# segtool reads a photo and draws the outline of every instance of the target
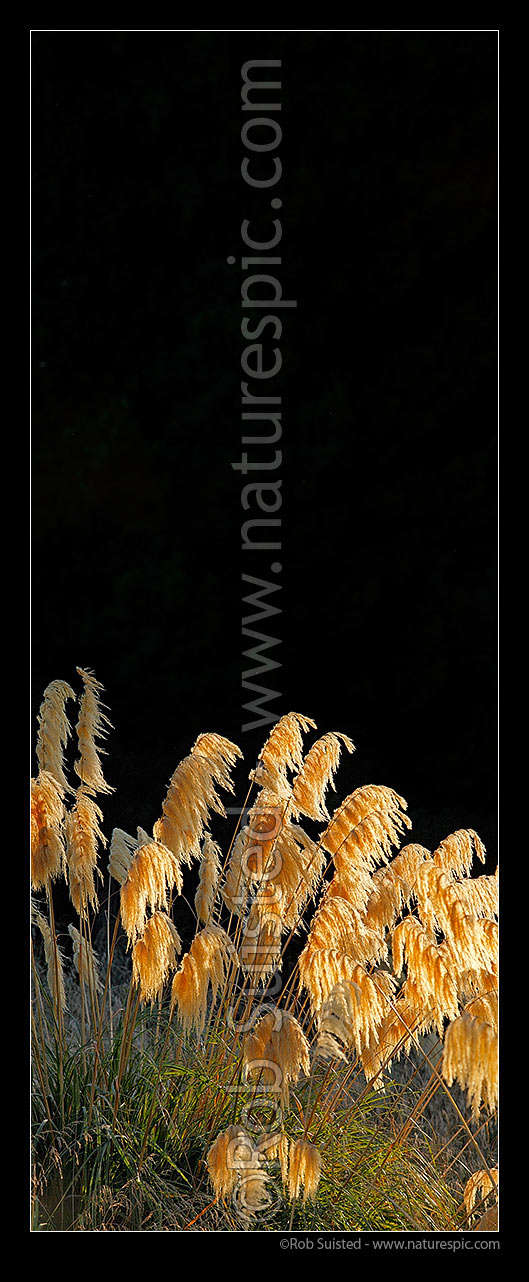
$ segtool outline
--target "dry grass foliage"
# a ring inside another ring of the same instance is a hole
[[[100,1058],[109,1035],[104,1002],[108,1005],[112,1041],[111,970],[115,940],[122,931],[130,961],[130,989],[116,1075],[119,1090],[134,1044],[131,1010],[167,1004],[168,1018],[164,1050],[175,1035],[175,1063],[185,1063],[190,1047],[199,1046],[216,1077],[201,1157],[216,1207],[234,1201],[236,1225],[258,1224],[271,1205],[270,1182],[277,1179],[291,1217],[337,1196],[333,1172],[340,1127],[353,1117],[359,1092],[383,1095],[398,1057],[422,1053],[426,1034],[439,1038],[436,1052],[424,1053],[430,1072],[428,1095],[440,1090],[454,1105],[454,1123],[462,1133],[472,1172],[459,1199],[468,1221],[497,1185],[497,1170],[484,1163],[478,1137],[483,1117],[496,1109],[498,1097],[498,878],[476,874],[476,862],[485,863],[485,849],[473,829],[452,833],[433,851],[404,840],[411,824],[405,800],[387,785],[360,785],[333,809],[330,800],[343,751],[355,748],[347,734],[329,732],[305,745],[316,724],[311,719],[291,712],[276,722],[249,777],[253,794],[225,851],[212,833],[213,820],[227,818],[222,794],[234,794],[233,771],[242,754],[237,746],[216,733],[202,734],[174,771],[151,835],[139,827],[135,837],[116,827],[112,833],[106,872],[120,907],[105,969],[92,948],[91,933],[99,906],[101,852],[107,845],[97,795],[112,792],[101,771],[101,742],[111,726],[101,704],[102,687],[90,670],[76,669],[82,685],[78,700],[76,786],[68,779],[64,755],[73,732],[65,708],[77,696],[67,683],[53,680],[45,692],[39,716],[36,776],[31,785],[31,881],[39,901],[32,918],[43,947],[49,995],[59,1035],[63,1034],[66,1005],[63,956],[53,922],[53,883],[65,876],[79,926],[70,926],[74,964]],[[196,863],[195,934],[184,947],[173,918],[183,893],[184,871]],[[40,1090],[46,1095],[41,998],[37,997],[36,1040]],[[273,1106],[272,1119],[260,1134],[247,1123],[264,1101]],[[293,947],[296,960],[278,998],[274,983]],[[466,1095],[469,1118],[465,1118],[450,1094],[454,1082]],[[161,1103],[158,1095],[146,1119],[144,1146]],[[196,1109],[207,1107],[199,1094]]]

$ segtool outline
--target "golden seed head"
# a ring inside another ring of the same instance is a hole
[[[171,971],[176,969],[178,956],[181,951],[181,941],[176,927],[165,912],[159,910],[148,919],[142,936],[135,943],[132,950],[133,982],[139,986],[141,1002],[154,1001],[162,993],[164,985]]]
[[[65,857],[64,816],[64,795],[61,786],[53,776],[44,770],[31,783],[31,883],[34,890],[46,888],[54,880],[63,874]]]
[[[39,727],[36,750],[40,773],[44,772],[51,775],[64,793],[74,791],[64,775],[64,749],[71,734],[71,727],[65,711],[65,705],[68,700],[75,700],[75,693],[67,683],[57,680],[51,682],[45,690],[38,717]]]
[[[290,1152],[288,1183],[288,1191],[291,1199],[299,1197],[302,1187],[303,1189],[303,1204],[309,1199],[314,1200],[316,1195],[321,1175],[322,1165],[321,1153],[316,1146],[303,1139],[300,1139],[291,1143]]]
[[[86,792],[95,793],[111,793],[115,789],[107,784],[103,776],[99,757],[102,751],[97,742],[105,737],[112,725],[102,710],[100,696],[103,686],[96,679],[92,671],[76,668],[82,679],[84,688],[80,701],[79,719],[76,726],[79,749],[79,757],[75,763],[74,768],[82,783]]]

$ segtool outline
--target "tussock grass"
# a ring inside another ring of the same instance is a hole
[[[233,771],[243,754],[218,733],[199,734],[187,757],[176,766],[151,834],[138,826],[136,836],[116,827],[108,841],[98,797],[112,791],[101,768],[102,743],[111,728],[101,701],[103,688],[90,670],[77,669],[81,689],[54,680],[44,693],[38,721],[36,778],[32,781],[32,924],[33,1174],[32,1223],[33,1231],[257,1231],[269,1230],[450,1231],[490,1224],[496,1202],[498,876],[474,875],[486,852],[473,829],[450,833],[435,852],[404,840],[411,824],[405,799],[385,785],[363,784],[333,808],[330,802],[343,750],[354,751],[350,736],[332,731],[318,738],[313,720],[292,712],[277,721],[263,747],[235,831],[228,824],[223,797],[234,793]],[[57,930],[53,888],[61,877],[68,883],[73,921]],[[67,746],[77,738],[73,784]],[[78,697],[75,732],[65,709]],[[194,892],[184,896],[183,887],[196,866]]]

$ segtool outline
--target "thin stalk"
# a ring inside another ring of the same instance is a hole
[[[152,1090],[152,1097],[151,1106],[145,1126],[143,1142],[138,1161],[138,1173],[142,1167],[149,1133],[151,1128],[153,1116],[157,1100],[157,1094],[169,1038],[173,1011],[171,1006],[162,1050],[159,1061],[156,1081]]]
[[[35,988],[35,998],[37,1007],[40,1031],[42,1053],[47,1092],[49,1092],[49,1086],[46,1061],[46,1046],[44,1024],[41,999],[41,989],[40,978],[37,971],[33,945],[33,941],[31,939],[31,957]]]
[[[218,1203],[219,1199],[218,1194],[197,1216],[185,1225],[181,1231],[185,1231],[191,1227],[209,1210]]]
[[[102,997],[99,1022],[95,1039],[94,1062],[89,1106],[88,1129],[91,1122],[95,1095],[96,1079],[102,1035],[102,1029],[107,989],[109,995],[110,1017],[111,1019],[111,996],[110,979],[113,956],[117,939],[117,935],[119,926],[119,913],[116,917],[113,936],[109,951],[104,991]],[[113,1046],[112,1031],[111,1033],[111,1051]]]
[[[59,960],[52,891],[51,885],[49,882],[46,887],[50,925],[53,942],[53,960],[55,976],[55,987],[56,999],[54,1003],[55,1020],[57,1025],[59,1090],[60,1096],[61,1120],[64,1127],[64,1022],[59,997]]]
[[[437,1078],[438,1084],[448,1097],[462,1124],[466,1132],[472,1141],[476,1149],[493,1184],[495,1183],[493,1178],[486,1158],[471,1131],[462,1113],[453,1097],[449,1088],[421,1044],[414,1032],[411,1035],[416,1045],[426,1061]],[[386,999],[393,1012],[406,1028],[405,1022],[389,997],[384,993]],[[373,981],[376,987],[378,986],[372,976]]]
[[[105,990],[102,1000],[102,1011],[104,1010],[107,988],[108,990],[109,1008],[109,1025],[110,1047],[112,1050],[113,1042],[113,1022],[112,1001],[111,978],[111,958],[113,954],[117,932],[117,924],[119,920],[119,911],[116,917],[116,923],[112,945],[110,942],[110,912],[111,890],[111,877],[109,873],[108,888],[106,930],[107,936],[107,975],[105,985]],[[101,1032],[101,1022],[99,1028],[99,1036]]]
[[[130,1046],[127,1045],[128,1039],[128,1029],[131,1022],[133,1029],[139,1003],[139,989],[137,993],[134,986],[131,981],[129,989],[123,1021],[122,1038],[120,1050],[120,1056],[115,1086],[115,1101],[112,1128],[115,1131],[121,1084],[127,1061]],[[135,999],[135,1006],[133,1014],[131,1017],[131,1011]],[[129,1042],[131,1043],[133,1031]]]
[[[45,1107],[48,1118],[53,1146],[56,1147],[56,1141],[49,1103],[46,1075],[41,1062],[40,1051],[33,1012],[31,1012],[32,1027],[33,1035],[34,1059],[41,1087]]]

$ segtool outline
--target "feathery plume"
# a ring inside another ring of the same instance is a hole
[[[60,951],[55,937],[46,918],[38,910],[32,909],[32,917],[40,932],[43,940],[45,957],[47,968],[47,979],[49,991],[55,1008],[62,1011],[66,1010],[66,1001],[64,981],[64,959]]]
[[[138,840],[120,828],[114,828],[112,834],[109,854],[108,873],[121,885],[125,881],[131,866],[134,856],[139,844]]]
[[[158,911],[147,921],[142,937],[137,940],[132,949],[132,981],[139,986],[141,1002],[154,1001],[162,993],[163,987],[171,971],[176,969],[178,956],[182,946],[178,931],[166,913]]]
[[[377,931],[388,930],[393,926],[403,909],[408,906],[412,897],[420,865],[429,857],[429,853],[425,848],[418,845],[408,845],[385,867],[375,870],[372,875],[372,889],[367,900],[365,915],[366,924]]]
[[[388,862],[393,846],[399,846],[403,826],[410,827],[411,822],[405,812],[407,802],[390,788],[378,785],[365,785],[355,790],[334,813],[321,838],[321,846],[332,856],[335,870],[334,893],[350,901],[360,912],[364,911],[374,888],[372,874],[378,864]]]
[[[253,1030],[245,1035],[243,1046],[243,1065],[246,1078],[256,1074],[260,1082],[273,1085],[280,1093],[283,1104],[288,1108],[289,1098],[289,1085],[298,1081],[301,1076],[308,1077],[310,1072],[309,1043],[297,1019],[287,1011],[277,1010],[265,1014],[258,1022]]]
[[[231,940],[221,927],[210,925],[204,927],[195,937],[188,952],[184,957],[180,966],[173,978],[171,994],[171,1011],[176,1006],[181,1023],[187,1032],[194,1027],[199,1034],[203,1031],[207,1014],[208,993],[211,988],[211,1001],[214,1006],[219,990],[224,986],[230,964],[237,962],[235,950]]]
[[[258,797],[248,813],[247,823],[238,835],[232,849],[221,891],[222,896],[230,911],[241,917],[249,901],[252,887],[272,878],[278,859],[274,854],[279,835],[285,823],[286,805],[284,798],[265,789],[261,789]]]
[[[212,839],[209,833],[205,833],[199,871],[199,882],[194,901],[198,920],[207,924],[211,915],[221,869],[221,849]]]
[[[230,912],[240,917],[247,902],[250,882],[251,878],[248,871],[247,856],[249,837],[249,830],[247,825],[239,831],[233,845],[227,864],[225,878],[220,889],[221,895]]]
[[[303,1186],[303,1204],[309,1199],[314,1200],[316,1195],[321,1175],[322,1163],[321,1153],[317,1147],[304,1139],[299,1139],[291,1143],[288,1182],[288,1191],[291,1199],[298,1198]]]
[[[446,943],[455,964],[460,971],[482,971],[497,975],[498,965],[498,923],[492,920],[479,918],[466,914],[463,905],[456,900],[451,909],[449,925],[446,931]]]
[[[324,801],[329,787],[334,787],[334,777],[338,768],[343,744],[351,754],[355,750],[352,741],[346,734],[330,732],[319,738],[309,750],[294,780],[292,790],[292,814],[297,818],[303,815],[318,822],[331,819]]]
[[[68,700],[76,698],[74,691],[67,683],[56,679],[50,683],[45,690],[38,718],[39,727],[36,752],[39,765],[39,772],[50,774],[56,781],[63,793],[75,791],[68,782],[64,773],[64,749],[71,734],[71,727],[65,711],[65,705]]]
[[[459,877],[468,876],[471,871],[474,854],[484,864],[486,851],[478,835],[471,829],[458,830],[442,841],[433,855],[434,862],[447,873],[454,873]]]
[[[115,789],[107,784],[103,776],[99,756],[103,750],[97,746],[97,741],[105,737],[108,732],[106,727],[112,728],[109,720],[103,712],[99,696],[104,687],[96,679],[92,671],[76,668],[82,679],[84,688],[80,701],[79,718],[76,727],[80,754],[74,768],[86,792],[93,793],[112,793]]]
[[[388,1014],[388,999],[393,1000],[396,981],[387,971],[377,970],[370,975],[362,966],[356,965],[351,970],[350,978],[335,983],[322,1004],[316,1018],[319,1042],[318,1052],[334,1050],[334,1041],[341,1048],[353,1048],[359,1056],[372,1042]]]
[[[249,817],[249,838],[242,859],[247,878],[246,887],[247,898],[252,882],[257,882],[257,890],[251,902],[241,941],[241,963],[257,978],[269,977],[281,961],[281,937],[286,929],[297,930],[300,910],[310,893],[315,876],[322,865],[322,856],[316,856],[316,846],[301,829],[286,820],[286,805],[278,796],[263,790]]]
[[[325,849],[335,857],[335,866],[339,867],[337,857],[347,858],[350,852],[354,857],[358,848],[356,834],[360,831],[363,838],[360,849],[365,845],[367,858],[370,867],[389,856],[392,845],[398,844],[404,826],[411,827],[411,822],[406,814],[407,804],[394,790],[382,785],[363,785],[347,797],[334,813],[321,839]],[[370,820],[386,821],[379,828],[375,822],[372,832],[369,825]]]
[[[311,948],[324,948],[329,947],[341,949],[354,961],[363,964],[374,963],[387,958],[388,953],[387,944],[383,933],[368,924],[365,914],[360,912],[357,907],[339,893],[341,884],[339,878],[333,878],[314,917],[309,938]]]
[[[360,912],[347,900],[331,892],[335,889],[331,884],[314,916],[307,941],[298,961],[300,984],[309,992],[313,1011],[318,1011],[336,983],[352,979],[355,966],[378,962],[387,956],[387,944],[383,936],[367,925]]]
[[[417,990],[421,995],[426,1006],[434,1005],[442,1010],[447,1017],[452,1019],[457,1016],[459,1009],[457,988],[449,951],[444,942],[437,946],[434,936],[422,926],[416,917],[409,915],[394,929],[392,939],[393,964],[396,975],[401,973],[406,958],[408,973]]]
[[[128,937],[129,945],[133,944],[138,936],[142,936],[147,922],[147,913],[149,908],[154,912],[160,909],[167,910],[169,892],[175,888],[178,896],[182,889],[182,876],[178,862],[173,853],[159,841],[149,837],[142,829],[138,829],[138,840],[141,842],[135,852],[120,890],[120,904],[121,920]]]
[[[476,917],[497,918],[499,909],[498,896],[498,880],[497,875],[487,876],[469,878],[455,883],[457,896],[466,914]]]
[[[247,1170],[249,1165],[255,1162],[252,1141],[242,1126],[233,1124],[219,1134],[207,1152],[206,1163],[210,1180],[217,1198],[229,1196],[237,1186],[241,1173]]]
[[[257,767],[251,772],[249,778],[262,785],[278,796],[291,797],[291,786],[286,772],[299,772],[303,762],[303,732],[316,728],[315,722],[293,711],[281,717],[274,726],[259,755]]]
[[[498,876],[484,876],[473,878],[469,876],[459,879],[454,876],[435,859],[426,859],[418,870],[416,878],[416,893],[419,913],[422,921],[430,929],[437,928],[444,931],[450,931],[453,906],[458,904],[458,912],[466,917],[498,917]]]
[[[171,778],[162,809],[162,815],[156,822],[153,829],[154,837],[171,850],[179,862],[190,865],[194,856],[200,858],[200,841],[209,822],[209,815],[212,810],[225,818],[226,812],[217,790],[217,786],[233,793],[230,771],[238,757],[243,757],[240,749],[228,740],[214,734],[201,734],[197,739],[189,755],[180,762]]]
[[[99,976],[99,960],[91,944],[71,923],[68,928],[73,943],[73,962],[79,976],[80,982],[87,985],[91,993],[102,992],[102,985]]]
[[[63,821],[64,817],[64,795],[61,786],[52,774],[42,771],[31,783],[31,884],[35,891],[49,886],[50,882],[61,876],[64,870],[65,851]]]
[[[269,1161],[273,1160],[277,1158],[279,1162],[283,1186],[286,1187],[288,1178],[289,1152],[289,1140],[287,1135],[283,1132],[279,1132],[272,1134],[268,1132],[264,1132],[259,1138],[256,1146],[259,1153]]]
[[[345,1048],[352,1044],[355,1036],[354,1028],[357,1013],[360,1009],[361,999],[359,988],[352,982],[347,983],[343,981],[336,984],[330,991],[316,1015],[317,1035],[315,1049],[315,1057],[346,1060]]]
[[[320,846],[308,836],[300,826],[289,822],[282,827],[266,866],[267,884],[277,893],[277,897],[281,902],[282,930],[298,933],[304,908],[311,897],[320,881],[325,865],[326,857]]]
[[[260,882],[267,869],[269,857],[274,850],[285,822],[287,806],[283,797],[262,788],[254,804],[249,811],[247,824],[248,844],[246,852],[245,868],[249,876]]]
[[[473,1173],[468,1180],[465,1186],[463,1197],[465,1208],[468,1215],[470,1215],[478,1199],[483,1200],[492,1192],[497,1193],[498,1181],[498,1167],[493,1167],[490,1171],[483,1169],[478,1170]]]
[[[319,1058],[325,1060],[336,1060],[347,1062],[347,1058],[340,1040],[336,1034],[331,1032],[327,1028],[323,1028],[318,1032],[314,1046],[314,1057],[315,1061]]]
[[[96,876],[101,878],[102,874],[97,865],[99,843],[106,848],[107,841],[99,825],[103,817],[101,811],[82,784],[76,794],[76,801],[72,811],[65,816],[66,848],[66,856],[71,900],[76,910],[81,917],[85,918],[90,906],[97,910]]]
[[[498,1033],[498,992],[497,988],[492,988],[488,991],[481,992],[477,997],[471,998],[466,1004],[464,1009],[471,1015],[485,1022],[490,1024],[494,1032]]]
[[[399,1059],[402,1053],[407,1054],[419,1035],[427,1033],[436,1025],[441,1036],[443,1027],[443,1013],[438,1011],[436,1005],[425,1006],[424,997],[409,976],[402,986],[397,999],[393,1001],[384,1018],[365,1047],[361,1056],[366,1078],[375,1087],[382,1082],[381,1071],[382,1067],[389,1068],[393,1059]]]
[[[419,869],[416,881],[416,892],[419,917],[427,931],[442,931],[445,936],[443,946],[462,991],[468,986],[472,989],[479,980],[480,973],[495,973],[497,968],[498,927],[496,921],[485,916],[489,909],[497,917],[496,877],[458,881],[434,860],[426,860]],[[470,977],[473,973],[475,978],[474,985]]]
[[[242,931],[239,953],[239,962],[245,972],[252,975],[254,982],[262,981],[272,975],[281,962],[282,911],[281,894],[265,884],[258,892],[252,903]]]
[[[481,1101],[490,1112],[496,1108],[498,1096],[498,1034],[489,1023],[471,1015],[468,1011],[464,1012],[450,1023],[445,1034],[442,1067],[442,1072],[449,1086],[456,1079],[462,1089],[467,1091],[467,1097],[474,1119],[478,1118]]]

